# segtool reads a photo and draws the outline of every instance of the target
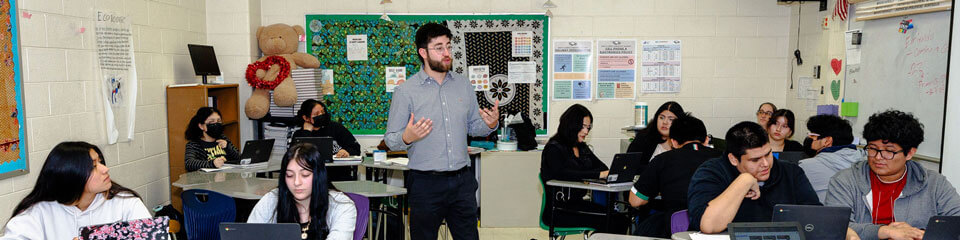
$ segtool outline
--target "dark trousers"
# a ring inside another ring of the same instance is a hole
[[[410,208],[410,232],[412,240],[437,239],[440,224],[445,219],[454,240],[474,240],[479,239],[477,226],[478,218],[478,208],[475,194],[478,188],[478,184],[473,171],[469,167],[465,168],[454,173],[440,174],[429,172],[411,170],[408,174],[405,181],[408,192]]]

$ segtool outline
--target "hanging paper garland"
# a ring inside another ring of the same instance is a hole
[[[245,76],[249,85],[255,88],[272,90],[288,77],[289,77],[291,68],[289,62],[285,58],[278,56],[271,56],[262,61],[258,61],[248,65]],[[277,76],[274,81],[267,81],[257,78],[256,73],[259,69],[268,70],[272,64],[277,64],[280,68]]]

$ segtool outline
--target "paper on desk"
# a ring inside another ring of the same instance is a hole
[[[226,169],[230,169],[234,167],[229,166],[228,167],[226,163],[225,165],[220,168],[202,168],[199,170],[206,172],[216,172],[221,171]]]
[[[729,240],[730,236],[727,234],[706,234],[699,232],[695,232],[697,233],[691,233],[690,236],[692,240]]]
[[[397,157],[399,158],[389,158],[385,161],[388,163],[403,165],[408,165],[409,159],[407,158]]]
[[[333,160],[336,161],[361,161],[362,159],[362,157],[360,156],[351,156],[347,157],[340,158],[336,157],[333,157]]]

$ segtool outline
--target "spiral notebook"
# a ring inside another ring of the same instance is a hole
[[[133,239],[156,240],[165,240],[170,239],[169,232],[169,217],[165,216],[140,219],[127,221],[81,227],[79,240],[114,240]]]

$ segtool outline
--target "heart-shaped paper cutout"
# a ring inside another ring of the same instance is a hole
[[[840,93],[840,80],[835,80],[831,81],[831,92],[832,96],[835,101],[839,99]]]
[[[834,59],[831,60],[831,66],[835,74],[835,75],[839,75],[840,72],[842,67],[842,60],[834,58]]]

